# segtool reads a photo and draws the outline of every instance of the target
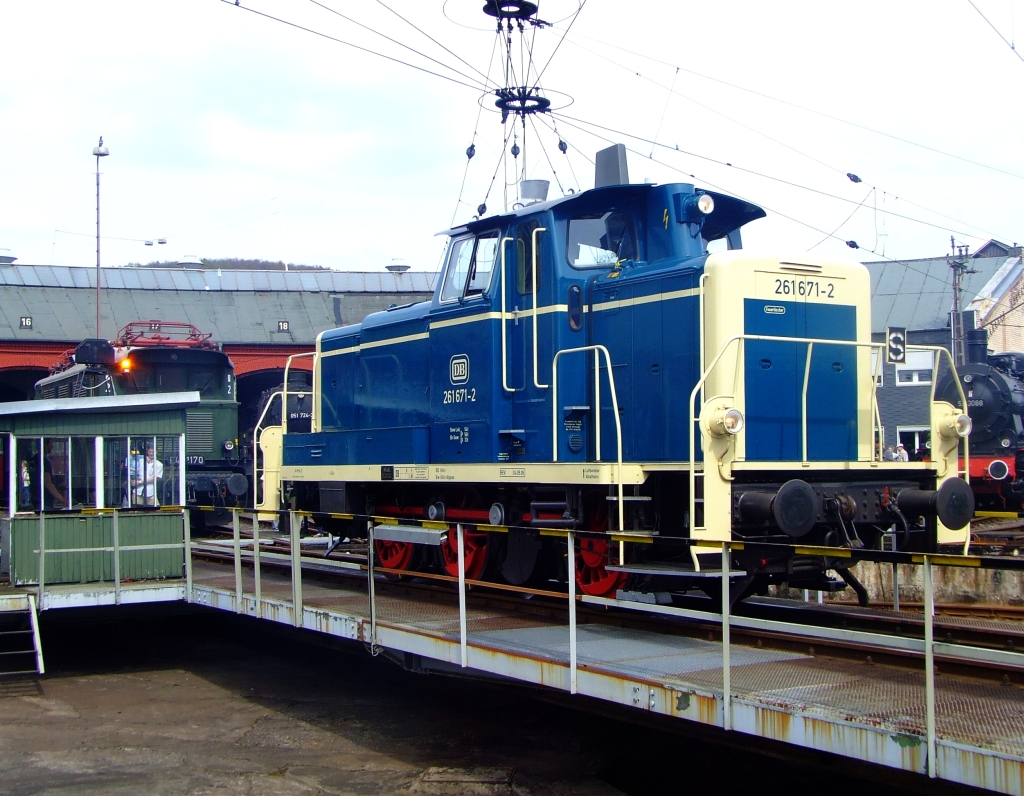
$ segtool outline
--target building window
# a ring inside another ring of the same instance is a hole
[[[906,351],[906,362],[895,365],[896,383],[901,386],[912,385],[930,385],[932,381],[933,363],[933,353],[925,351]]]
[[[903,445],[911,461],[919,461],[926,457],[930,457],[930,428],[926,426],[902,426],[897,428],[897,443]]]

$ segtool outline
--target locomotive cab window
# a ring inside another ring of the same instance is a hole
[[[607,267],[623,260],[639,260],[635,222],[631,213],[623,211],[610,211],[603,214],[573,218],[568,223],[566,256],[569,264],[577,268],[598,267]]]
[[[499,237],[497,232],[490,232],[477,237],[464,238],[453,241],[449,255],[448,265],[441,293],[441,301],[448,302],[479,295],[488,289],[494,269]]]

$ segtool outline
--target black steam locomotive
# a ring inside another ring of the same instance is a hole
[[[988,332],[983,328],[965,333],[967,364],[957,368],[973,427],[969,440],[969,460],[970,480],[979,509],[1019,511],[1024,507],[1024,389],[1024,352],[1011,352],[989,355],[987,350]],[[951,375],[947,373],[936,386],[936,398],[960,406],[959,393]]]

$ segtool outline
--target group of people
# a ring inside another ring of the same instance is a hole
[[[910,457],[903,444],[898,444],[895,449],[890,445],[884,452],[882,457],[884,461],[889,461],[910,462]]]

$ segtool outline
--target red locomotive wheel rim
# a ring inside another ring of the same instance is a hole
[[[409,568],[414,551],[414,543],[390,541],[374,540],[374,546],[382,568],[402,570]]]
[[[607,540],[586,538],[580,540],[580,548],[575,554],[577,587],[584,593],[591,596],[612,596],[626,580],[626,573],[607,571],[609,544]]]
[[[487,553],[487,536],[486,532],[470,531],[463,531],[464,540],[465,578],[472,580],[479,579],[484,570]],[[440,546],[445,572],[454,578],[459,576],[458,561],[457,532],[450,531],[445,542]]]

